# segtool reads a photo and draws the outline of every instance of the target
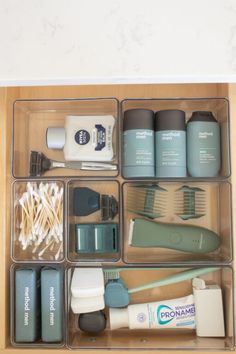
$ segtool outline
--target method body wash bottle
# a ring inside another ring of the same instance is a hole
[[[219,124],[213,115],[211,111],[197,111],[192,113],[192,115],[187,124],[187,167],[189,174],[193,177],[216,177],[220,171],[221,163],[220,135],[220,128]]]

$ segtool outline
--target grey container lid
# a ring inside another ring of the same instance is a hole
[[[154,113],[152,110],[144,109],[129,109],[131,110],[126,110],[124,113],[123,127],[123,131],[129,130],[140,129],[154,130]]]
[[[184,131],[186,130],[185,117],[185,112],[181,110],[175,110],[171,109],[173,110],[163,110],[156,112],[155,119],[155,131],[168,130]]]
[[[50,149],[59,149],[59,150],[63,149],[63,148],[65,144],[65,131],[64,127],[49,127],[47,130],[46,135],[46,139],[47,147]]]

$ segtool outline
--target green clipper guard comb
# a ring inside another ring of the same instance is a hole
[[[172,249],[185,252],[196,253],[207,253],[215,251],[220,245],[220,238],[216,233],[208,229],[201,227],[190,225],[175,224],[159,223],[137,218],[130,221],[129,238],[129,245],[136,247],[155,247]]]

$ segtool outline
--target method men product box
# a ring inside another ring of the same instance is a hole
[[[20,268],[15,270],[15,342],[34,342],[38,337],[38,319],[37,319],[39,311],[39,297],[38,290],[39,286],[38,277],[38,273],[36,269]]]
[[[41,314],[42,336],[42,342],[61,342],[63,335],[63,330],[62,326],[63,316],[63,279],[61,270],[58,268],[44,267],[41,271]]]

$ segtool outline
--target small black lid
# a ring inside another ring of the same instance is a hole
[[[217,122],[217,121],[214,116],[212,112],[210,111],[196,111],[194,112],[193,112],[191,117],[188,122],[200,121],[211,122]]]
[[[152,110],[144,109],[131,109],[124,112],[123,129],[124,131],[128,130],[137,129],[143,129],[154,130],[154,113]]]
[[[95,312],[80,314],[79,317],[78,323],[80,330],[90,333],[98,333],[102,331],[106,328],[106,318],[103,312],[101,311],[95,311]]]
[[[156,111],[155,120],[155,131],[166,130],[181,130],[185,131],[186,130],[185,119],[185,112],[181,110],[162,110],[157,112]]]

